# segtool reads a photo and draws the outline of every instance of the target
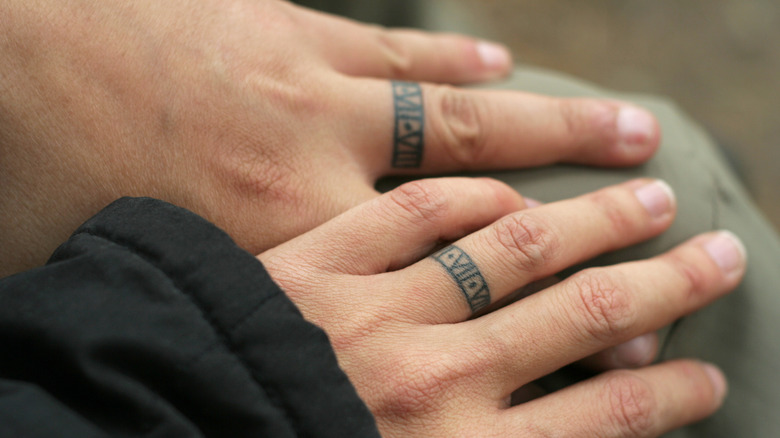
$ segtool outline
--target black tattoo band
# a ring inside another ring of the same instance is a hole
[[[416,83],[392,81],[395,113],[394,144],[392,167],[397,168],[420,168],[422,160],[424,145],[424,109],[422,91],[420,85]]]
[[[489,289],[485,279],[469,255],[459,248],[455,246],[450,246],[431,256],[445,267],[445,268],[458,285],[465,297],[472,311],[476,312],[490,304],[491,299]]]

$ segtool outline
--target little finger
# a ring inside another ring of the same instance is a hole
[[[681,360],[633,371],[614,371],[554,393],[506,410],[503,416],[504,430],[527,433],[533,431],[537,436],[590,437],[653,437],[702,419],[714,413],[721,405],[726,393],[726,381],[721,372],[712,365],[688,360]],[[566,421],[561,421],[561,412],[566,412]]]
[[[504,46],[456,34],[433,33],[410,29],[389,29],[373,25],[368,25],[339,17],[297,7],[297,19],[303,23],[300,29],[311,34],[308,40],[334,69],[346,75],[455,84],[483,81],[502,77],[509,73],[512,62],[510,53]]]
[[[601,371],[613,369],[632,368],[636,368],[648,365],[653,362],[658,352],[659,342],[658,335],[654,332],[636,337],[631,340],[599,352],[580,361],[579,364],[596,371]]]

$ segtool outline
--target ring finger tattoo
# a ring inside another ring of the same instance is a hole
[[[393,92],[395,114],[394,145],[392,167],[397,168],[419,168],[422,162],[424,146],[424,108],[422,91],[420,85],[416,83],[394,81],[391,83]]]
[[[456,283],[462,292],[470,307],[472,312],[476,312],[490,304],[491,300],[490,290],[486,281],[478,268],[469,255],[457,246],[452,245],[434,254],[432,257],[440,263],[447,271]]]

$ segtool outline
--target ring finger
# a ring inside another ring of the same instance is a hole
[[[562,162],[610,166],[635,165],[649,158],[656,150],[660,137],[657,122],[648,112],[632,105],[596,99],[560,99],[519,92],[463,89],[439,85],[384,81],[343,77],[341,87],[346,104],[341,107],[341,115],[351,128],[343,133],[345,144],[357,145],[358,157],[375,177],[391,174],[408,174],[530,167]]]
[[[649,180],[635,180],[570,200],[549,204],[508,215],[489,226],[456,242],[443,250],[397,274],[401,283],[416,300],[423,300],[418,309],[435,308],[447,319],[432,321],[430,314],[424,312],[418,315],[420,322],[437,323],[457,322],[530,283],[550,276],[574,264],[604,252],[644,240],[663,231],[674,218],[675,202],[671,189],[664,182]],[[398,299],[407,300],[408,296],[402,294]]]

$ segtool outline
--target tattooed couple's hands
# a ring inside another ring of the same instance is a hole
[[[562,390],[516,406],[509,404],[511,394],[530,382],[568,364],[658,328],[713,301],[735,287],[745,271],[745,254],[738,240],[725,231],[701,235],[656,258],[582,271],[537,293],[473,319],[473,310],[501,300],[517,289],[598,254],[645,240],[662,232],[671,224],[675,213],[674,197],[666,185],[656,180],[636,180],[578,198],[531,208],[511,188],[490,179],[452,179],[415,181],[354,208],[318,228],[259,256],[273,277],[309,319],[326,329],[341,365],[375,415],[383,435],[405,437],[547,436],[598,437],[654,436],[709,415],[719,407],[727,390],[724,378],[714,366],[684,359],[632,370],[612,371]]]
[[[314,227],[357,204],[376,196],[374,181],[387,174],[425,174],[463,170],[536,166],[562,161],[611,166],[636,165],[651,156],[658,145],[658,129],[650,114],[618,102],[581,99],[564,100],[513,92],[464,90],[435,84],[476,82],[508,75],[512,63],[504,48],[465,37],[367,26],[277,1],[172,0],[162,1],[7,0],[0,5],[0,87],[0,144],[2,149],[0,211],[8,213],[0,224],[0,276],[38,264],[81,222],[121,195],[152,196],[189,208],[225,229],[244,247],[256,254]],[[419,97],[416,85],[391,86],[390,80],[421,81]]]
[[[514,408],[506,406],[513,390],[563,365],[652,330],[733,288],[744,270],[744,259],[725,233],[700,237],[657,259],[584,272],[507,307],[466,322],[471,310],[590,256],[658,234],[671,222],[673,203],[657,193],[660,186],[638,181],[579,199],[519,211],[526,203],[507,187],[491,181],[455,179],[412,183],[380,197],[373,187],[379,177],[392,174],[416,175],[465,170],[538,166],[561,161],[604,166],[635,165],[648,159],[658,146],[659,130],[650,114],[614,100],[558,99],[513,92],[464,90],[440,85],[483,81],[507,75],[512,65],[503,48],[465,37],[373,28],[276,1],[236,0],[102,1],[86,0],[8,0],[0,3],[0,140],[2,187],[0,198],[0,276],[38,264],[79,224],[119,195],[153,196],[191,209],[228,231],[244,247],[258,254],[367,201],[332,221],[259,257],[307,316],[328,330],[340,360],[387,435],[479,436],[512,433],[590,435],[653,434],[711,413],[721,400],[725,385],[717,372],[692,361],[609,374]],[[433,258],[423,258],[445,240],[456,244]]]

